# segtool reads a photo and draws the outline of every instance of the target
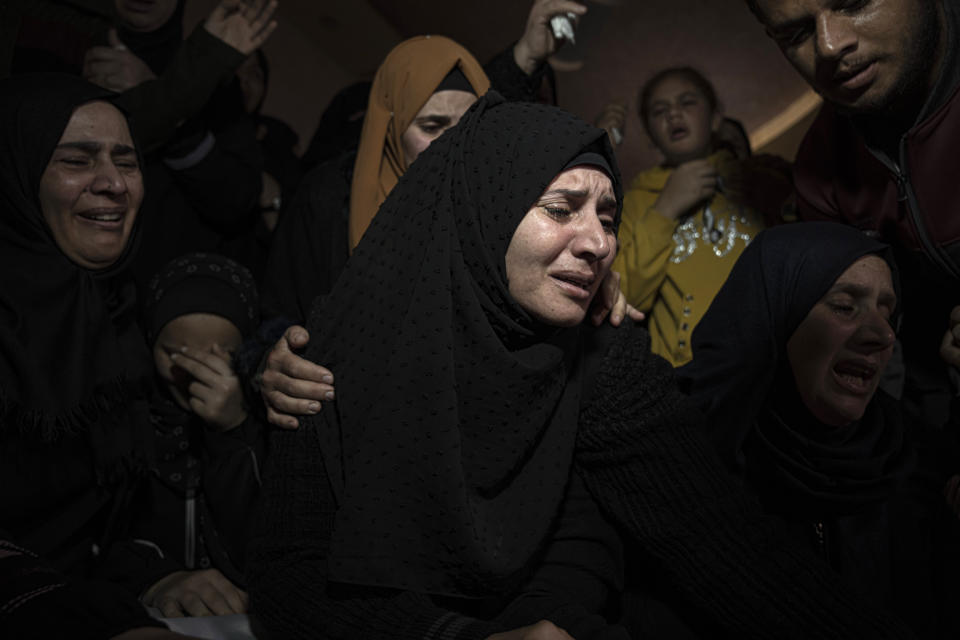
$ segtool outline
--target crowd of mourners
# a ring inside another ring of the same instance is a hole
[[[638,89],[638,114],[662,161],[624,183],[616,163],[625,110],[614,104],[590,124],[556,106],[559,86],[548,61],[588,12],[573,0],[533,0],[520,39],[483,65],[464,47],[438,34],[409,38],[390,51],[371,81],[345,87],[327,107],[304,154],[290,126],[261,112],[270,76],[262,46],[276,29],[277,0],[222,0],[191,34],[183,34],[185,0],[12,0],[3,4],[0,80],[0,637],[7,639],[266,639],[579,640],[662,638],[960,638],[960,152],[960,7],[952,0],[746,0],[728,10],[750,12],[824,103],[792,162],[751,151],[749,137],[703,72],[668,61]]]

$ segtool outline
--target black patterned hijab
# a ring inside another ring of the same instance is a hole
[[[546,537],[561,502],[571,466],[580,396],[578,330],[539,325],[509,294],[504,257],[518,223],[556,175],[584,150],[598,152],[610,164],[618,205],[623,197],[614,156],[603,132],[554,107],[506,102],[492,91],[470,108],[459,123],[421,154],[386,200],[327,300],[315,308],[308,325],[312,338],[307,357],[336,371],[337,401],[306,423],[319,439],[338,506],[329,560],[333,581],[394,587],[432,593],[473,596],[501,594],[514,585]]]
[[[151,346],[165,325],[177,317],[192,313],[206,313],[220,316],[228,320],[237,328],[244,340],[254,334],[259,324],[259,299],[254,277],[247,268],[231,259],[215,254],[203,252],[193,252],[171,260],[151,279],[143,306],[143,323],[148,342]]]
[[[888,263],[899,298],[899,279],[890,248],[854,228],[829,222],[810,222],[773,227],[759,234],[743,253],[693,335],[693,361],[679,370],[681,384],[705,413],[708,432],[728,465],[758,479],[762,493],[776,494],[788,509],[811,514],[848,513],[889,496],[910,461],[909,447],[904,446],[904,431],[896,411],[891,411],[880,389],[860,420],[844,427],[824,426],[803,406],[786,354],[787,342],[806,316],[847,268],[865,255],[876,254]],[[894,326],[899,316],[899,307],[892,316]]]
[[[106,100],[104,91],[77,77],[58,74],[40,74],[0,80],[0,437],[20,437],[50,443],[65,434],[88,433],[96,458],[99,481],[115,476],[131,459],[144,453],[139,443],[147,424],[144,394],[150,378],[150,360],[136,323],[134,289],[124,273],[132,255],[139,225],[135,225],[128,245],[116,263],[100,272],[78,267],[60,250],[42,216],[38,197],[40,179],[75,108],[91,101]]]

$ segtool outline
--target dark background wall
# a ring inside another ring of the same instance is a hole
[[[759,148],[791,157],[819,101],[787,63],[740,0],[594,0],[578,28],[576,45],[564,47],[557,56],[559,104],[591,122],[611,99],[627,102],[631,114],[626,126],[626,139],[618,153],[626,177],[658,161],[658,156],[644,134],[636,113],[637,91],[644,80],[661,67],[687,63],[700,69],[715,83],[726,113],[741,120]],[[339,89],[356,80],[370,78],[386,53],[403,38],[426,33],[445,34],[469,48],[482,63],[517,40],[522,35],[531,3],[526,0],[488,0],[482,3],[465,0],[282,0],[278,12],[279,27],[265,47],[271,63],[271,86],[264,110],[291,123],[305,146],[323,109]],[[216,0],[190,0],[187,15],[188,24],[199,21],[214,5]]]

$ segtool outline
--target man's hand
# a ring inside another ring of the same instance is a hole
[[[717,182],[718,174],[715,168],[705,159],[698,159],[681,164],[673,170],[667,180],[664,188],[654,205],[654,209],[662,215],[673,220],[677,220],[697,205],[713,197],[717,190]]]
[[[608,315],[610,324],[614,326],[619,326],[626,315],[636,322],[644,320],[645,314],[627,303],[626,298],[619,286],[621,276],[618,272],[610,270],[599,288],[591,305],[589,313],[594,326],[599,326]]]
[[[167,347],[171,361],[191,375],[194,379],[187,388],[191,409],[210,426],[221,432],[230,430],[240,425],[247,417],[247,412],[244,407],[241,383],[232,368],[230,354],[214,343],[211,352],[205,353],[193,351],[185,347]]]
[[[271,19],[278,5],[277,0],[222,0],[210,14],[204,24],[204,28],[211,34],[247,57],[265,43],[277,26],[277,22]]]
[[[574,640],[568,633],[551,622],[546,620],[542,620],[532,625],[495,634],[488,636],[486,640]]]
[[[309,340],[309,334],[303,326],[291,326],[274,346],[267,357],[265,370],[262,375],[261,392],[267,411],[267,417],[270,423],[281,428],[296,429],[299,424],[294,415],[312,415],[320,411],[322,401],[334,400],[333,374],[327,369],[298,356],[294,351],[304,348]]]
[[[596,127],[604,129],[608,133],[612,146],[617,146],[622,142],[627,114],[627,106],[625,102],[619,102],[615,101],[608,104],[594,122]]]
[[[165,617],[225,615],[247,613],[248,595],[232,583],[216,569],[194,571],[180,571],[167,575],[148,589],[142,600],[144,604],[159,609]]]
[[[87,50],[84,60],[83,75],[88,81],[110,91],[123,92],[156,77],[154,73],[144,61],[129,51],[125,45],[120,41],[116,30],[111,28],[108,33],[109,46],[95,46]]]
[[[940,352],[941,359],[951,366],[960,368],[960,306],[955,306],[950,313],[948,328],[944,335],[941,343]]]
[[[560,14],[573,13],[580,17],[587,12],[587,8],[582,4],[568,0],[535,0],[528,17],[526,29],[523,35],[514,48],[514,59],[517,65],[528,75],[532,74],[537,68],[542,63],[559,49],[562,43],[557,41],[550,26],[550,19],[554,16]]]

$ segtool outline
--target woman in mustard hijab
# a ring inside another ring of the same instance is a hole
[[[269,315],[279,315],[298,322],[306,319],[315,296],[329,292],[350,255],[383,201],[418,154],[445,131],[456,124],[467,109],[490,88],[490,83],[482,67],[468,51],[450,39],[440,36],[418,36],[405,41],[392,50],[376,72],[358,150],[320,166],[308,174],[276,231],[265,278],[264,307]]]

